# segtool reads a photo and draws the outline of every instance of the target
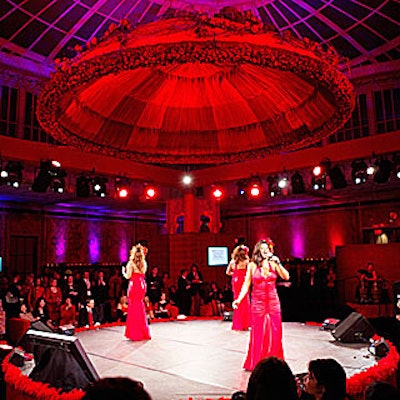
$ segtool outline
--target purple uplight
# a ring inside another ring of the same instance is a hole
[[[89,254],[90,262],[93,263],[99,262],[100,256],[100,236],[98,232],[98,227],[96,223],[91,222],[89,228],[88,242],[89,246]]]
[[[305,234],[303,230],[302,223],[301,221],[292,220],[290,224],[291,224],[292,231],[293,233],[292,238],[292,256],[298,258],[303,258],[305,255],[305,244],[304,240]]]
[[[68,224],[64,221],[60,220],[58,221],[57,222],[57,229],[55,237],[57,238],[55,245],[56,259],[56,263],[61,263],[66,261],[66,249],[67,245],[68,229]]]
[[[120,262],[122,262],[126,261],[129,255],[128,253],[129,251],[128,243],[127,238],[123,238],[121,241],[119,249],[119,256]]]

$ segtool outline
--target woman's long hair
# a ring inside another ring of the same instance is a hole
[[[254,369],[249,379],[247,390],[246,400],[298,400],[297,389],[295,378],[290,368],[286,362],[276,357],[267,357],[259,362]]]
[[[249,255],[248,257],[249,252],[249,248],[243,244],[236,247],[235,248],[232,253],[231,258],[234,262],[236,264],[237,264],[241,261],[244,261],[249,260]]]
[[[147,264],[145,258],[145,252],[144,248],[141,244],[137,244],[131,248],[129,260],[127,264],[126,269],[124,276],[128,279],[131,277],[133,272],[137,272],[145,274],[147,269]]]
[[[274,244],[274,242],[269,238],[265,239],[263,239],[256,243],[256,244],[253,251],[252,260],[258,267],[261,267],[264,259],[261,254],[260,248],[261,249],[261,244],[267,244],[271,251],[273,252]]]

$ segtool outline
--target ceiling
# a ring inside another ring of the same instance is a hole
[[[100,38],[111,24],[126,18],[133,26],[176,15],[181,11],[189,12],[199,11],[212,15],[225,6],[232,6],[240,10],[250,10],[264,22],[281,33],[289,29],[297,37],[302,38],[307,37],[316,42],[333,46],[343,56],[349,58],[349,66],[367,65],[385,61],[400,59],[400,9],[399,2],[394,0],[285,0],[243,1],[173,0],[167,1],[133,0],[4,0],[0,3],[0,48],[2,52],[17,55],[38,64],[47,66],[51,69],[54,59],[75,56],[74,45],[83,45],[95,37]]]
[[[348,58],[347,67],[355,71],[361,66],[374,67],[387,61],[400,60],[400,1],[374,0],[353,1],[349,0],[303,1],[282,0],[270,1],[211,1],[173,0],[167,1],[131,0],[1,0],[0,5],[0,64],[28,71],[33,74],[47,78],[54,69],[54,59],[75,56],[75,45],[84,45],[96,37],[100,39],[112,23],[118,24],[121,19],[127,18],[133,26],[185,13],[202,12],[212,15],[226,5],[233,6],[240,10],[250,10],[265,23],[282,35],[288,29],[298,38],[307,37],[324,45],[332,46],[343,56]],[[271,171],[282,170],[285,166],[288,170],[305,169],[306,164],[304,160],[298,163],[290,160],[285,153],[282,157],[254,165],[250,162],[219,169],[207,168],[199,172],[197,186],[209,185],[214,180],[228,181],[229,193],[221,203],[222,215],[233,217],[244,214],[255,215],[259,213],[292,212],[301,209],[338,207],[347,204],[394,202],[400,197],[400,180],[392,178],[388,183],[378,184],[371,181],[361,187],[350,184],[344,189],[333,189],[317,192],[310,190],[300,195],[282,196],[272,199],[265,195],[259,201],[237,199],[235,188],[236,181],[244,176],[250,176],[252,171],[266,178]],[[0,200],[12,206],[24,203],[39,209],[44,206],[55,211],[86,212],[96,214],[110,214],[131,217],[165,218],[165,199],[181,195],[176,191],[178,184],[167,185],[160,200],[152,203],[143,200],[138,189],[134,199],[123,201],[112,196],[102,199],[98,198],[78,199],[73,189],[75,175],[71,174],[70,190],[61,196],[50,191],[43,193],[31,193],[32,178],[27,179],[19,191],[4,186],[0,187]],[[358,145],[345,152],[344,145],[333,151],[334,158],[343,161],[352,159],[351,152],[357,156]],[[171,168],[162,178],[164,184],[168,178],[177,179],[188,166],[177,165],[179,172]],[[305,156],[309,165],[327,155],[323,148],[318,148],[311,156]],[[155,166],[118,166],[118,171],[152,168],[148,175],[155,176]],[[358,153],[371,154],[368,149],[388,145],[377,140],[361,150],[362,144]],[[14,150],[7,153],[3,148],[1,153],[11,159]],[[400,149],[398,139],[393,148]],[[347,165],[347,181],[351,181]],[[67,155],[64,164],[69,168]],[[75,168],[80,162],[74,162]],[[142,179],[146,173],[141,172]]]

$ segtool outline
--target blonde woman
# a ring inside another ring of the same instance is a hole
[[[231,256],[231,261],[228,266],[226,272],[227,276],[232,276],[232,287],[234,299],[238,298],[241,289],[244,282],[249,261],[249,248],[244,245],[238,245],[234,250]],[[249,297],[247,293],[238,307],[234,312],[232,322],[232,330],[248,330],[251,324],[251,319]]]
[[[238,297],[233,303],[233,308],[237,309],[239,305],[244,299],[248,292],[251,286],[252,290],[251,295],[251,306],[252,324],[248,351],[244,366],[245,370],[253,370],[259,361],[269,356],[274,356],[283,359],[282,334],[282,324],[280,303],[276,288],[276,281],[278,277],[288,281],[289,273],[282,265],[278,257],[274,255],[274,244],[271,239],[259,241],[255,246],[253,253],[252,259],[248,266],[244,283]]]
[[[137,244],[131,248],[128,264],[122,270],[123,276],[127,279],[129,279],[128,292],[128,309],[125,334],[126,338],[133,341],[149,340],[151,338],[145,310],[144,299],[146,291],[146,285],[145,276],[147,268],[147,264],[145,258],[146,251],[144,246]]]

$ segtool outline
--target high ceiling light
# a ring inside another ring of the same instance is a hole
[[[377,169],[374,176],[374,182],[379,183],[385,183],[389,180],[392,169],[392,162],[387,159],[382,158],[378,161],[377,165]]]
[[[213,187],[211,192],[213,197],[217,200],[221,200],[222,199],[224,195],[224,191],[222,187],[219,185]]]
[[[76,178],[76,191],[77,197],[82,197],[82,198],[91,196],[90,195],[90,184],[91,180],[83,174]]]
[[[23,165],[18,161],[9,161],[4,169],[1,169],[0,174],[0,184],[4,184],[12,187],[18,189],[22,182],[23,173],[22,175]]]
[[[93,195],[98,197],[105,198],[107,195],[107,188],[106,184],[108,181],[108,179],[104,177],[94,177],[92,180],[92,189]]]
[[[305,192],[304,183],[302,175],[298,172],[297,172],[292,175],[291,179],[292,193],[295,194],[301,194]]]
[[[127,198],[129,194],[130,188],[130,180],[124,177],[116,177],[115,180],[115,187],[117,195],[120,198]]]
[[[237,183],[237,194],[240,198],[241,197],[247,196],[246,195],[247,182],[243,180],[242,180]]]
[[[347,182],[345,178],[344,174],[341,168],[337,165],[333,167],[328,169],[328,175],[332,184],[335,189],[341,189],[347,187]]]
[[[158,193],[158,192],[155,186],[151,185],[145,185],[145,195],[146,199],[151,200],[155,199],[157,197]]]
[[[280,193],[280,189],[278,183],[278,178],[275,174],[275,176],[270,176],[267,178],[268,186],[269,193],[270,197],[274,197],[278,195]]]
[[[365,161],[363,160],[356,160],[351,163],[352,171],[352,178],[353,182],[357,185],[361,184],[366,183],[368,179],[368,175],[367,171],[368,167]]]
[[[188,175],[185,175],[182,179],[183,184],[188,185],[190,185],[192,182],[192,176],[191,176],[187,174]]]
[[[54,191],[60,194],[64,192],[65,188],[65,182],[64,178],[68,175],[65,171],[61,169],[61,164],[57,161],[41,161],[39,171],[33,182],[32,187],[32,191],[37,192],[44,193],[50,187]]]

